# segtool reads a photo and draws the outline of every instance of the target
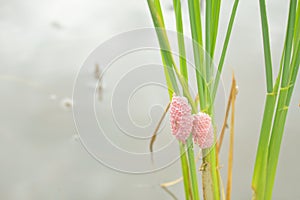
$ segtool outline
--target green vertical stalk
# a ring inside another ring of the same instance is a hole
[[[174,72],[172,68],[172,59],[171,52],[167,50],[170,49],[170,44],[169,44],[167,35],[165,29],[164,21],[163,17],[159,0],[147,0],[149,8],[152,18],[156,31],[159,42],[161,49],[161,53],[164,58],[164,62],[165,62],[168,73],[168,76],[170,80],[171,83],[172,81],[173,90],[175,93],[179,93],[179,90],[176,82],[176,78]]]
[[[184,39],[183,31],[182,16],[181,8],[181,4],[180,0],[173,0],[173,3],[175,14],[176,23],[177,35],[179,52],[180,70],[181,73],[186,82],[188,81],[188,74],[186,60],[186,55]],[[187,160],[185,149],[185,145],[181,143],[180,148],[181,153],[185,158],[181,160],[186,162],[181,162],[182,169],[183,173],[185,173],[184,177],[192,178],[192,182],[194,182],[193,177],[189,172],[189,166]],[[190,186],[190,180],[186,181],[187,180],[184,180],[184,184],[186,199],[190,199],[189,198],[193,199],[193,196],[200,196],[194,194],[194,185]],[[190,157],[194,155],[189,152],[189,144],[188,147],[188,160],[190,163]],[[191,191],[192,191],[193,195],[192,197]]]
[[[208,0],[207,2],[206,0],[206,9],[205,16],[206,14],[205,21],[205,48],[206,52],[205,56],[206,74],[206,82],[208,83],[210,82],[212,69],[211,68],[211,59],[213,58],[212,51],[212,26],[214,22],[212,16],[212,1]]]
[[[289,103],[290,97],[292,93],[292,87],[294,79],[294,73],[298,73],[297,66],[297,62],[299,56],[295,56],[299,49],[294,45],[298,43],[293,43],[294,37],[295,17],[297,2],[296,0],[291,0],[290,5],[288,23],[285,44],[283,52],[279,75],[278,76],[274,88],[270,86],[272,83],[272,68],[269,38],[265,4],[264,0],[260,0],[260,5],[264,44],[266,72],[267,86],[268,93],[259,143],[257,153],[252,185],[254,192],[254,199],[261,200],[270,200],[272,197],[272,193],[280,149]],[[276,107],[277,92],[280,81],[281,83],[278,101]],[[293,58],[291,63],[291,57],[293,49],[292,46],[294,46]],[[275,106],[276,106],[275,116],[273,121]],[[273,91],[270,96],[270,88]]]
[[[257,200],[264,199],[266,179],[267,177],[267,169],[268,147],[264,145],[269,145],[270,138],[273,119],[275,110],[278,93],[278,89],[280,84],[282,71],[283,67],[283,59],[285,52],[285,47],[284,49],[280,64],[280,68],[272,93],[267,93],[266,98],[264,113],[261,128],[259,141],[256,158],[255,165],[254,174],[253,172],[252,188],[254,192],[253,199]],[[266,148],[259,148],[264,147]]]
[[[211,51],[212,51],[211,55],[213,55],[212,58],[213,61],[214,56],[216,41],[218,33],[219,19],[220,12],[221,0],[215,0],[213,1],[212,2],[212,11],[213,25],[212,38]]]
[[[235,0],[234,4],[232,9],[230,18],[226,34],[225,39],[222,50],[221,55],[219,62],[217,71],[215,76],[213,88],[211,97],[212,99],[212,104],[215,100],[215,99],[219,83],[220,79],[220,75],[221,75],[225,59],[226,53],[227,53],[227,49],[229,42],[233,26],[234,20],[236,15],[237,9],[239,2],[239,0]]]
[[[188,80],[188,74],[186,60],[186,55],[184,37],[183,30],[182,17],[181,4],[180,0],[173,0],[173,4],[175,12],[176,26],[177,32],[178,46],[179,50],[180,70],[183,77],[187,80]]]
[[[290,83],[290,79],[291,69],[293,68],[291,64],[294,64],[295,61],[291,63],[292,46],[295,22],[296,11],[297,1],[295,0],[291,0],[290,3],[289,16],[288,20],[287,33],[285,45],[286,47],[286,51],[284,59],[284,66],[283,71],[280,91],[277,108],[273,125],[269,148],[268,164],[267,173],[267,178],[265,192],[265,199],[270,200],[272,197],[272,192],[274,184],[279,155],[285,123],[289,105],[289,102],[287,102],[289,91],[291,86]],[[298,60],[294,56],[294,60]],[[299,55],[296,56],[299,57]]]
[[[153,20],[154,24],[156,28],[162,54],[163,60],[166,64],[168,68],[168,74],[172,83],[173,89],[175,85],[176,86],[174,90],[176,94],[180,94],[174,73],[174,69],[175,70],[181,83],[183,87],[184,93],[187,97],[193,109],[194,114],[197,109],[192,99],[187,86],[186,79],[181,76],[177,69],[171,53],[171,50],[167,35],[164,28],[163,17],[160,6],[159,0],[148,0],[148,3]],[[194,157],[193,147],[192,145],[192,139],[190,136],[187,141],[188,146],[187,149],[187,154],[189,165],[192,194],[193,200],[199,200],[198,187],[197,178],[197,174]],[[184,177],[184,179],[189,180],[188,177]],[[185,162],[184,160],[181,161]],[[186,173],[182,174],[185,175]]]
[[[256,157],[255,167],[253,177],[252,184],[252,188],[254,192],[254,199],[260,200],[262,199],[263,200],[264,191],[266,178],[267,162],[268,148],[269,138],[271,134],[272,121],[273,119],[276,102],[276,94],[274,93],[268,93],[266,99],[263,120],[261,127],[259,142]]]
[[[191,30],[193,42],[194,59],[196,70],[196,74],[198,93],[200,101],[200,106],[203,110],[204,109],[206,105],[205,100],[205,87],[206,89],[205,76],[206,74],[205,69],[202,63],[203,63],[203,54],[202,45],[203,47],[202,30],[201,20],[200,7],[199,0],[188,0],[190,23]]]
[[[189,168],[188,164],[186,151],[185,146],[181,141],[180,143],[180,147],[181,161],[181,165],[183,177],[184,188],[185,192],[185,196],[186,200],[193,200],[192,197],[190,181]]]
[[[253,199],[257,199],[259,200],[264,198],[265,191],[265,187],[267,175],[267,166],[268,150],[268,146],[264,146],[269,144],[271,132],[272,124],[275,112],[277,98],[278,96],[278,91],[280,84],[283,66],[283,60],[285,53],[285,47],[284,49],[280,64],[280,69],[278,74],[276,80],[272,93],[267,93],[263,118],[260,134],[259,142],[258,146],[256,159],[254,173],[253,173],[252,188],[254,192]],[[260,147],[264,147],[266,148],[258,148]]]
[[[212,90],[213,86],[213,79],[212,79],[214,72],[214,68],[212,65],[213,59],[214,61],[214,56],[216,43],[218,32],[219,20],[221,1],[219,0],[215,0],[213,1],[208,1],[207,5],[206,18],[206,26],[210,25],[209,29],[211,30],[209,31],[208,32],[207,30],[206,35],[210,32],[210,38],[207,38],[210,44],[208,45],[210,46],[209,49],[210,60],[209,64],[210,72],[208,80],[210,90]]]
[[[192,188],[193,200],[197,200],[201,199],[199,197],[197,173],[195,160],[193,144],[192,133],[187,140],[187,150],[189,165]],[[196,105],[189,91],[188,85],[186,79],[180,74],[175,65],[175,63],[173,63],[175,72],[181,84],[183,91],[184,95],[188,100],[192,108],[192,113],[195,114],[198,112],[197,106]]]
[[[265,65],[267,88],[267,96],[265,104],[265,108],[262,125],[261,129],[259,142],[257,150],[256,159],[253,177],[252,183],[252,187],[254,191],[254,196],[259,199],[263,199],[266,176],[268,148],[269,140],[270,139],[272,122],[275,108],[276,100],[276,96],[273,90],[272,62],[271,55],[269,34],[268,21],[266,11],[266,6],[264,0],[259,0],[260,6],[261,20],[263,40],[264,51]]]
[[[270,46],[269,32],[267,15],[266,10],[265,0],[261,0],[259,1],[260,5],[261,21],[263,36],[263,44],[264,48],[265,64],[266,76],[267,88],[267,92],[270,93],[272,92],[273,88],[273,79],[272,66],[272,62]]]
[[[209,61],[214,55],[214,50],[216,42],[219,19],[220,4],[220,0],[212,1],[214,2],[207,1],[206,24],[206,36],[205,41],[207,53],[205,64],[203,47],[201,17],[199,0],[188,0],[188,4],[191,29],[193,41],[194,61],[195,61],[197,84],[201,110],[212,116],[213,112],[214,92],[210,92],[210,80],[213,73]],[[198,109],[188,89],[188,77],[185,56],[182,17],[180,0],[173,0],[175,12],[178,44],[180,53],[180,72],[179,72],[173,59],[170,46],[166,32],[162,13],[159,0],[147,0],[151,14],[156,30],[161,50],[162,58],[164,64],[167,83],[169,88],[171,87],[175,93],[180,94],[177,84],[177,80],[174,73],[174,70],[182,87],[183,93],[187,98],[192,108],[192,113],[197,113]],[[204,162],[208,164],[207,170],[203,174],[204,198],[208,200],[220,200],[219,178],[217,166],[217,153],[215,147],[203,150]],[[199,196],[197,175],[196,164],[194,158],[194,153],[192,135],[187,139],[187,154],[183,154],[182,164],[186,196],[187,199],[192,196],[192,200],[198,200]],[[235,0],[231,15],[220,61],[219,66],[222,69],[229,40],[239,0]],[[181,144],[180,151],[184,153],[185,146]],[[218,81],[214,83],[214,88],[218,86]],[[219,77],[220,70],[217,74]]]
[[[150,10],[154,25],[155,26],[159,42],[161,47],[161,51],[162,59],[164,66],[164,70],[166,78],[167,85],[169,90],[170,98],[172,98],[172,94],[174,90],[177,94],[179,94],[179,91],[175,77],[174,72],[172,68],[172,62],[171,58],[170,51],[166,51],[166,48],[170,50],[170,46],[168,42],[167,36],[164,29],[165,27],[162,13],[159,0],[148,0],[148,5]],[[191,188],[191,184],[190,180],[189,167],[188,163],[187,156],[184,145],[180,143],[180,150],[181,156],[180,156],[182,168],[182,172],[184,185],[185,190],[186,200],[192,199]]]
[[[161,51],[161,55],[161,56],[164,69],[164,73],[165,77],[168,90],[170,100],[172,99],[173,93],[173,88],[171,80],[169,76],[168,69],[165,61],[163,56],[162,55],[163,55]]]
[[[193,108],[193,112],[196,113],[197,109],[194,105],[193,100],[188,90],[188,83],[187,85],[188,78],[186,64],[185,58],[186,59],[184,42],[183,31],[182,22],[181,11],[180,0],[175,0],[173,1],[174,5],[177,31],[178,42],[180,55],[180,68],[181,74],[177,71],[174,60],[173,62],[173,66],[181,84],[183,88],[184,97],[185,95],[189,100],[189,101]],[[195,160],[194,155],[193,144],[192,135],[190,135],[190,136],[187,140],[187,151],[188,159],[190,174],[190,178],[192,186],[191,185],[193,200],[199,200],[198,182],[197,177],[197,173]]]
[[[290,89],[289,87],[286,103],[286,105],[289,105],[291,100],[291,98],[296,81],[297,75],[299,70],[300,56],[300,43],[298,40],[298,43],[292,60],[292,64],[290,80]]]
[[[207,93],[206,84],[206,70],[204,65],[203,54],[204,53],[202,47],[203,47],[202,36],[202,29],[201,20],[200,5],[198,0],[188,0],[189,14],[190,20],[190,24],[193,41],[194,60],[196,69],[196,76],[198,89],[198,93],[200,102],[200,106],[201,110],[205,110],[207,105],[206,102]],[[208,177],[204,179],[208,181],[202,182],[203,188],[203,193],[204,199],[209,193],[209,196],[213,196],[213,191],[212,187],[209,187],[212,183],[210,170],[209,172],[204,174]],[[216,184],[212,185],[216,186]]]
[[[193,200],[199,200],[199,192],[197,176],[197,172],[195,162],[194,151],[193,144],[192,135],[190,135],[187,141],[187,146],[188,158],[191,175],[192,189],[193,196]]]
[[[265,182],[266,186],[265,187],[265,194],[264,199],[269,200],[273,199],[272,198],[272,192],[274,184],[276,172],[278,161],[282,139],[285,124],[288,111],[288,107],[289,101],[284,101],[286,100],[288,96],[288,92],[290,88],[286,87],[287,88],[282,88],[280,89],[280,93],[281,93],[279,97],[278,104],[274,121],[272,131],[272,135],[270,143],[268,152],[269,154],[268,159],[268,163],[266,171],[267,171],[267,179]]]
[[[299,2],[297,6],[296,17],[295,26],[294,37],[295,37],[294,39],[293,46],[296,50],[296,47],[300,40],[300,4]]]
[[[203,163],[205,167],[202,172],[202,178],[204,194],[204,199],[207,200],[213,199],[214,200],[219,200],[220,198],[220,190],[218,173],[216,155],[216,150],[215,146],[209,149],[205,149],[202,151],[203,156]]]

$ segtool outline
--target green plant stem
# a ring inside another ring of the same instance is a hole
[[[290,73],[291,71],[290,78],[290,88],[288,92],[287,103],[285,104],[289,105],[291,99],[293,88],[294,90],[294,84],[295,84],[299,68],[300,56],[300,15],[300,3],[298,2],[296,14],[295,29],[294,33],[293,52],[293,57],[292,59]]]
[[[172,91],[179,94],[179,90],[176,82],[176,78],[174,72],[172,68],[172,56],[170,50],[169,52],[170,46],[165,28],[164,21],[159,0],[147,0],[149,8],[152,18],[156,31],[159,42],[161,48],[161,52],[166,69],[167,67],[168,74],[169,79],[172,84]]]
[[[289,105],[291,100],[291,98],[296,81],[297,75],[299,70],[300,56],[300,43],[298,40],[298,44],[296,48],[297,48],[294,54],[292,61],[292,66],[291,73],[292,71],[290,78],[290,87],[288,91],[286,103],[286,105]]]
[[[220,199],[220,190],[217,161],[216,148],[215,146],[209,149],[203,150],[203,162],[206,167],[205,168],[202,175],[204,195],[204,199],[209,200],[211,199],[218,200]],[[215,97],[219,82],[220,76],[224,62],[227,49],[235,17],[239,0],[235,0],[232,10],[223,48],[215,80],[212,91],[206,97],[206,107],[210,107],[206,111],[209,115],[213,114],[213,105]],[[220,2],[216,5],[212,6],[210,2],[207,1],[206,8],[206,49],[210,57],[213,58],[214,56],[214,46],[216,42],[217,28],[218,21],[214,21],[212,15],[211,10],[213,6],[217,10],[215,14],[219,15]],[[206,71],[211,71],[209,63],[209,59],[210,58],[206,57]],[[205,76],[211,76],[208,72]],[[212,26],[210,25],[216,23],[216,24]],[[210,77],[207,77],[208,81]],[[215,136],[216,139],[216,133]]]
[[[161,51],[161,56],[163,65],[164,67],[164,71],[166,82],[168,89],[168,91],[170,99],[171,101],[173,94],[173,88],[172,84],[173,85],[169,76],[168,69],[168,67],[167,66],[162,52]]]
[[[276,95],[273,91],[272,64],[270,46],[268,26],[268,21],[266,11],[266,6],[264,0],[259,0],[260,6],[261,20],[264,50],[265,64],[267,87],[267,94],[263,119],[258,147],[257,152],[255,165],[253,177],[252,182],[252,187],[254,191],[254,195],[255,199],[263,199],[266,176],[267,160],[269,139],[270,139],[272,123],[273,119],[276,101]]]
[[[265,0],[261,0],[259,1],[260,5],[261,21],[263,36],[263,44],[264,48],[265,64],[266,75],[267,87],[267,92],[270,93],[272,92],[273,88],[272,62],[270,46],[269,32],[267,15],[266,11],[266,7]]]
[[[171,100],[173,91],[175,91],[175,93],[179,94],[179,91],[175,77],[174,72],[172,68],[172,59],[170,53],[170,45],[168,44],[168,40],[167,35],[164,29],[165,28],[164,24],[163,15],[161,9],[159,0],[148,0],[148,5],[150,10],[154,25],[156,29],[158,39],[160,44],[161,50],[162,59],[164,66],[164,70],[166,78],[167,85],[169,90],[170,98]],[[190,199],[194,199],[193,198],[191,191],[191,184],[190,180],[189,167],[187,159],[187,155],[183,144],[180,144],[180,150],[181,156],[180,156],[182,167],[182,172],[185,191],[186,196],[186,200]]]
[[[187,142],[187,150],[189,165],[190,173],[192,188],[193,199],[195,200],[199,200],[198,182],[197,177],[197,173],[195,160],[193,144],[192,135],[190,135],[186,142]],[[183,76],[180,74],[176,66],[175,67],[175,63],[173,63],[174,65],[174,69],[180,82],[181,83],[184,95],[185,96],[186,96],[192,108],[192,113],[195,114],[198,112],[197,107],[189,91],[187,83]]]
[[[263,199],[265,185],[266,177],[266,172],[268,149],[269,140],[271,133],[272,120],[273,120],[274,113],[276,101],[276,94],[274,93],[268,93],[266,99],[265,106],[262,125],[261,128],[259,142],[256,157],[255,166],[252,183],[252,188],[254,192],[254,199],[259,199],[257,200]]]
[[[206,10],[205,15],[206,13],[205,22],[205,48],[206,52],[205,56],[206,72],[206,82],[209,83],[210,83],[211,75],[212,71],[211,66],[211,59],[213,59],[212,46],[212,27],[214,20],[213,22],[212,13],[212,1],[208,0],[210,1],[206,1]]]
[[[239,0],[235,0],[231,13],[231,14],[227,30],[223,46],[220,59],[219,62],[217,71],[215,76],[213,88],[211,97],[212,101],[212,103],[214,103],[218,87],[220,79],[220,76],[222,72],[223,67],[226,54],[232,30],[237,10],[238,4],[239,4]]]
[[[289,104],[285,104],[287,103],[288,92],[290,88],[289,79],[290,81],[290,70],[291,68],[290,63],[294,30],[295,22],[296,11],[297,1],[295,0],[291,0],[290,5],[287,30],[287,34],[285,44],[286,49],[284,58],[283,67],[283,72],[282,76],[280,92],[277,107],[273,125],[271,139],[270,139],[268,160],[267,171],[267,178],[265,192],[265,200],[271,200],[272,196],[272,192],[274,184],[279,155],[282,138],[288,110]]]
[[[206,70],[203,64],[203,51],[202,46],[203,48],[202,37],[202,33],[201,18],[199,1],[197,0],[188,0],[189,14],[190,18],[190,22],[192,37],[194,41],[193,43],[194,57],[195,64],[196,70],[196,76],[198,89],[198,93],[200,102],[200,106],[201,110],[205,110],[207,105],[206,102],[206,97],[209,96],[206,84]],[[209,187],[212,182],[212,177],[210,172],[209,170],[207,178],[207,182],[202,182],[203,188],[203,193],[204,199],[206,195],[213,196],[214,196],[213,188]],[[218,190],[219,185],[215,183],[212,185]]]
[[[202,63],[203,63],[203,51],[202,47],[203,47],[202,31],[201,18],[200,9],[200,5],[198,0],[188,0],[190,23],[191,30],[193,42],[194,59],[196,71],[197,86],[201,109],[205,109],[206,105],[205,100],[206,89],[205,76],[206,74],[205,69]]]
[[[218,34],[219,18],[221,2],[221,0],[215,0],[213,1],[212,2],[212,13],[213,23],[212,40],[211,48],[212,54],[211,52],[212,57],[211,57],[213,61],[215,49],[217,36]]]
[[[221,1],[219,0],[215,0],[213,1],[207,1],[206,6],[206,47],[207,57],[208,55],[210,56],[206,58],[206,71],[208,71],[207,76],[208,87],[211,91],[213,87],[213,79],[212,79],[214,71],[214,68],[212,64],[214,57],[216,42],[218,33],[219,19]]]
[[[189,168],[187,158],[185,146],[187,146],[181,142],[180,143],[180,149],[181,161],[181,165],[183,177],[184,188],[185,192],[185,196],[186,200],[193,200],[192,198],[191,187],[189,177],[190,177],[189,172]]]
[[[179,51],[180,71],[185,80],[188,81],[188,74],[186,62],[185,57],[186,59],[186,54],[184,40],[183,30],[182,19],[181,4],[180,0],[173,0],[173,4],[175,12],[176,25],[177,33],[178,45]],[[185,147],[186,145],[180,142],[180,151],[181,155],[183,158],[181,160],[182,172],[184,179],[183,178],[185,193],[186,200],[190,199],[193,200],[192,191],[190,179],[191,175],[189,173],[189,166],[186,154],[186,150]]]
[[[298,3],[297,7],[296,16],[295,27],[294,38],[295,36],[293,46],[296,50],[296,45],[299,43],[300,39],[300,3]]]
[[[274,112],[275,110],[279,87],[281,79],[282,72],[283,66],[283,60],[285,53],[285,48],[284,48],[280,64],[280,69],[278,74],[276,80],[272,93],[268,93],[266,96],[265,108],[264,111],[263,120],[260,133],[259,143],[257,149],[255,165],[252,182],[252,188],[254,192],[253,199],[264,199],[265,190],[266,176],[268,152],[268,147],[271,134],[271,129],[274,116]]]
[[[182,17],[181,4],[180,0],[173,0],[173,4],[175,12],[176,26],[177,32],[178,46],[179,50],[180,70],[182,75],[186,80],[187,82],[188,78],[188,74],[186,60],[186,55],[184,38],[183,31]]]
[[[293,0],[291,0],[288,21],[285,44],[282,56],[279,73],[271,96],[267,96],[263,121],[257,153],[252,185],[254,192],[254,199],[261,200],[259,199],[268,200],[272,199],[272,191],[275,179],[276,171],[280,149],[286,118],[296,76],[299,66],[299,43],[297,42],[297,35],[292,35],[298,31],[293,29],[298,26],[295,20],[297,2]],[[271,65],[271,61],[268,31],[265,30],[267,22],[265,6],[265,2],[261,0],[260,4],[262,16],[263,31],[265,55],[266,63],[267,90],[270,90],[268,83],[268,79],[270,79],[270,70],[267,69],[267,65]],[[281,82],[280,91],[277,106],[276,103],[278,88],[280,82]],[[275,113],[274,122],[273,120],[275,106],[277,107]]]
[[[166,64],[168,68],[168,74],[173,87],[174,89],[174,84],[177,88],[176,78],[172,78],[175,70],[177,74],[181,84],[182,84],[184,93],[188,98],[192,107],[194,113],[196,113],[197,109],[192,99],[187,86],[186,79],[182,77],[178,71],[174,61],[172,57],[171,50],[168,39],[167,35],[164,29],[163,16],[161,11],[160,6],[159,0],[154,1],[148,0],[148,3],[153,20],[155,27],[158,27],[162,29],[157,29],[157,35],[159,39],[163,60]],[[197,173],[195,165],[194,155],[193,148],[193,144],[191,136],[187,139],[187,155],[189,163],[190,176],[193,200],[199,200],[198,184],[197,179]],[[188,177],[184,177],[184,181],[188,182],[189,178]],[[179,95],[179,89],[173,90]],[[183,163],[185,163],[184,159],[181,158]],[[183,176],[185,176],[188,173],[184,173]]]
[[[174,61],[166,32],[162,13],[159,0],[147,0],[153,21],[157,34],[161,50],[162,58],[164,64],[167,83],[168,87],[172,89],[176,94],[181,95],[177,84],[177,80],[174,73],[174,70],[182,87],[183,93],[187,98],[192,107],[192,111],[195,115],[198,111],[197,107],[188,89],[188,78],[186,66],[185,55],[181,10],[180,1],[178,0],[173,0],[175,12],[178,42],[180,53],[180,73],[178,70]],[[197,84],[201,110],[211,115],[213,114],[213,104],[214,98],[211,98],[211,94],[209,90],[210,80],[213,71],[207,61],[205,65],[202,37],[202,31],[200,9],[200,5],[198,0],[188,0],[190,21],[193,42],[194,60],[195,60]],[[209,164],[205,176],[203,184],[204,188],[204,197],[208,200],[219,200],[220,196],[219,179],[217,165],[217,155],[215,147],[203,151],[203,155],[205,155],[204,162]],[[186,198],[191,198],[187,193],[191,194],[193,200],[198,200],[199,196],[196,165],[194,158],[194,153],[192,137],[191,134],[187,141],[187,156],[183,156],[182,161],[184,181],[186,194]],[[220,6],[220,1],[209,2],[207,6],[207,11],[206,26],[209,27],[206,31],[206,46],[208,49],[208,55],[209,57],[205,58],[208,61],[210,56],[213,57],[216,42],[218,26]],[[239,0],[235,0],[224,44],[219,66],[223,67],[226,52]],[[180,148],[181,153],[185,149],[183,144]],[[214,88],[218,85],[215,81],[214,83]],[[192,192],[188,192],[190,188]]]
[[[202,178],[204,193],[204,199],[207,200],[213,199],[214,200],[219,200],[220,198],[220,190],[218,173],[218,169],[216,157],[216,150],[215,145],[213,148],[207,149],[202,150],[203,160],[204,168],[202,172]]]
[[[191,176],[192,190],[193,196],[193,200],[197,200],[201,199],[199,197],[197,174],[197,172],[195,162],[194,152],[192,136],[191,134],[187,140],[187,148],[188,158],[190,170]]]
[[[202,150],[203,162],[204,166],[207,166],[203,169],[202,173],[202,177],[203,191],[204,189],[203,195],[205,200],[211,200],[209,199],[218,200],[220,199],[220,182],[218,173],[218,163],[217,159],[218,159],[216,147],[216,145],[215,145],[211,147],[212,148]],[[208,114],[213,117],[213,106],[209,106],[209,109],[205,112]],[[207,102],[208,105],[212,105],[212,100],[208,95]],[[217,139],[216,131],[214,131],[214,138],[216,144],[216,137]],[[214,125],[214,118],[212,118]]]

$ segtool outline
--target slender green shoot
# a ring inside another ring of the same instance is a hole
[[[212,1],[206,1],[206,9],[205,16],[206,14],[205,21],[205,44],[206,56],[205,60],[206,68],[206,82],[209,82],[212,70],[211,67],[211,63],[210,59],[213,57],[212,52],[212,33],[213,29],[212,24],[213,26],[212,9]]]
[[[264,51],[265,61],[266,78],[267,86],[267,92],[270,93],[272,92],[273,88],[273,81],[272,62],[270,46],[269,29],[268,25],[268,21],[267,17],[265,0],[261,0],[259,1],[260,5],[261,21],[263,36]]]
[[[232,10],[229,23],[216,77],[216,80],[212,79],[213,69],[211,66],[211,61],[214,57],[214,54],[218,32],[220,10],[221,0],[210,1],[206,1],[205,34],[205,49],[203,49],[202,27],[201,23],[200,0],[188,0],[188,4],[191,32],[193,41],[193,49],[197,83],[198,93],[201,111],[213,116],[213,104],[221,73],[236,13],[239,0],[235,0]],[[160,0],[147,0],[157,35],[161,50],[162,61],[165,67],[165,71],[166,79],[169,90],[173,91],[180,96],[180,91],[177,84],[178,80],[182,88],[183,94],[188,100],[192,108],[192,114],[198,113],[198,108],[189,91],[188,84],[188,76],[185,47],[181,7],[180,0],[173,0],[175,15],[178,45],[180,57],[179,59],[180,65],[180,72],[174,61],[165,27],[163,16],[160,4]],[[192,135],[187,139],[187,145],[180,144],[180,151],[182,155],[181,159],[183,178],[186,196],[186,199],[196,200],[200,199],[199,194],[196,165],[194,157],[194,150],[193,146]],[[202,151],[203,157],[203,164],[207,164],[202,176],[204,199],[220,200],[220,195],[219,174],[217,158],[217,151],[215,146]],[[187,149],[187,154],[184,153]]]
[[[268,90],[263,120],[258,147],[252,183],[252,187],[254,191],[254,199],[261,200],[259,199],[270,200],[272,197],[272,192],[274,184],[280,149],[288,110],[299,67],[300,58],[299,57],[299,36],[295,33],[299,33],[297,15],[299,18],[299,2],[297,10],[297,0],[291,0],[290,2],[288,22],[285,42],[280,65],[280,70],[274,86],[270,87],[272,81],[272,69],[269,36],[267,24],[266,8],[264,0],[260,0],[260,6],[264,43],[265,62],[266,68],[267,92]],[[279,97],[278,94],[278,88],[279,90]]]
[[[161,48],[162,62],[163,62],[165,75],[170,97],[171,100],[173,92],[174,91],[179,95],[179,91],[175,77],[174,72],[172,68],[172,62],[171,62],[169,53],[171,53],[165,51],[166,47],[171,47],[168,44],[167,36],[164,29],[165,27],[162,13],[160,5],[160,2],[156,0],[148,0],[148,4],[154,24],[160,44]],[[183,179],[186,197],[186,199],[192,198],[191,187],[190,177],[188,164],[186,151],[184,145],[180,143],[180,155],[181,153],[180,159],[181,159]]]
[[[188,0],[189,13],[190,19],[190,24],[192,36],[193,41],[194,59],[196,70],[196,74],[198,90],[198,93],[200,101],[200,105],[201,109],[205,109],[206,105],[205,100],[205,84],[206,86],[205,79],[206,81],[205,74],[206,74],[205,69],[203,65],[203,52],[202,48],[203,44],[202,33],[201,16],[200,11],[200,2],[197,0]]]
[[[273,124],[272,133],[269,146],[269,150],[267,172],[267,178],[265,192],[265,199],[270,200],[272,197],[272,192],[274,184],[279,155],[282,138],[288,110],[288,105],[286,101],[288,97],[288,93],[290,86],[290,70],[292,67],[290,66],[291,60],[292,46],[295,22],[296,11],[297,1],[295,0],[291,0],[290,5],[288,23],[287,30],[286,43],[285,41],[286,50],[284,58],[283,69],[280,92],[277,107],[275,116]]]
[[[215,76],[213,89],[212,92],[212,103],[214,102],[219,84],[220,79],[220,75],[221,75],[225,59],[226,53],[227,53],[227,49],[229,42],[235,18],[237,10],[238,4],[239,4],[239,0],[235,0],[234,4],[232,9],[230,18],[226,34],[225,39],[222,50],[221,55],[219,62],[217,71]]]
[[[212,20],[213,18],[212,23],[213,21],[212,25],[213,27],[212,36],[211,53],[209,54],[213,55],[211,57],[213,61],[215,49],[216,43],[218,32],[219,22],[220,8],[221,4],[221,0],[215,0],[213,1],[212,2]]]
[[[183,27],[182,20],[181,1],[179,0],[173,0],[173,3],[175,14],[176,23],[177,35],[180,58],[180,70],[183,77],[187,80],[188,80],[188,75],[186,59],[185,43],[184,40]]]

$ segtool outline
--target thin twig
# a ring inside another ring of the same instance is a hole
[[[164,187],[169,187],[175,185],[180,182],[182,181],[183,177],[181,177],[177,179],[176,180],[164,183],[163,183],[159,186]]]
[[[163,189],[170,195],[174,198],[172,199],[176,199],[177,200],[177,197],[167,188],[169,187],[177,184],[183,180],[183,177],[181,177],[173,181],[169,182],[163,183],[160,185],[162,188]]]
[[[230,141],[229,145],[228,164],[228,168],[227,183],[226,196],[226,200],[230,200],[231,198],[232,179],[233,162],[233,158],[234,140],[234,130],[235,112],[235,103],[237,91],[236,88],[236,81],[233,74],[232,84],[232,88],[234,88],[234,90],[231,103],[231,114],[230,133]]]
[[[225,133],[225,131],[227,127],[227,123],[232,100],[234,95],[235,95],[236,91],[236,81],[234,77],[233,76],[232,82],[230,94],[227,104],[227,106],[224,120],[221,131],[220,135],[219,140],[217,143],[217,150],[219,154],[220,152],[220,151],[223,141]]]
[[[151,139],[149,146],[150,152],[153,153],[153,146],[156,139],[157,133],[161,125],[161,124],[165,117],[170,107],[170,102],[169,102],[166,108],[165,109],[165,110],[158,123],[152,136]]]
[[[178,199],[173,192],[171,192],[167,187],[163,187],[162,185],[162,189],[166,191],[174,200],[178,200]]]

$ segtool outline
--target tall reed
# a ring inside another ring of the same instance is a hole
[[[215,59],[215,49],[217,41],[219,22],[219,17],[221,5],[221,0],[206,1],[205,12],[205,35],[202,30],[200,0],[188,0],[188,8],[190,23],[190,27],[193,41],[193,49],[195,65],[195,71],[197,82],[197,86],[200,105],[200,111],[204,112],[212,116],[214,111],[214,102],[220,79],[220,75],[222,71],[228,45],[236,13],[239,0],[235,0],[233,6],[221,55],[218,65],[218,69],[215,73],[211,61]],[[156,31],[161,50],[162,61],[164,66],[166,80],[169,90],[175,92],[178,96],[180,93],[177,80],[178,80],[184,95],[188,100],[192,108],[193,113],[200,112],[188,89],[188,77],[186,61],[185,43],[183,35],[184,33],[184,27],[182,21],[181,0],[173,0],[174,9],[176,24],[176,28],[178,35],[178,46],[180,54],[180,71],[176,65],[171,50],[167,33],[165,30],[165,24],[163,14],[159,0],[147,0],[149,8]],[[191,134],[184,145],[180,142],[181,163],[186,199],[196,200],[200,199],[193,143]],[[202,150],[204,167],[202,175],[203,195],[204,199],[211,199],[220,200],[220,183],[217,162],[217,155],[216,146]],[[216,132],[214,139],[216,143]],[[171,91],[170,98],[173,96]],[[203,34],[205,37],[203,43]]]
[[[288,18],[285,41],[280,64],[280,69],[274,84],[273,81],[273,69],[270,44],[270,40],[266,6],[265,0],[259,0],[260,8],[264,50],[266,77],[267,92],[264,112],[256,158],[252,182],[252,187],[254,192],[253,199],[262,200],[270,200],[272,197],[272,192],[274,184],[279,155],[287,115],[293,91],[299,68],[300,56],[299,44],[300,38],[300,22],[299,18],[300,14],[300,4],[298,0],[290,0]]]

